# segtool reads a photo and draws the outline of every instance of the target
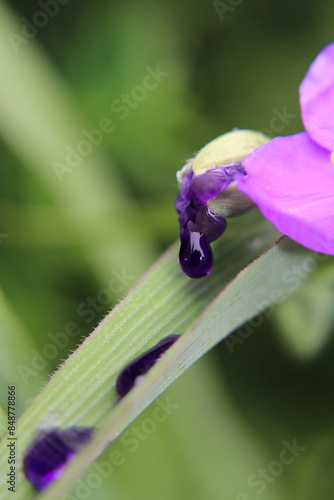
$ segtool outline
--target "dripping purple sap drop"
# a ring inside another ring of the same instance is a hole
[[[190,232],[181,238],[181,245],[179,255],[179,260],[182,271],[188,276],[192,278],[200,278],[210,273],[214,260],[212,251],[207,239],[203,233],[195,232]]]

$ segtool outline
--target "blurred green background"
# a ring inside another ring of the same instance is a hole
[[[1,386],[16,384],[20,413],[49,375],[132,286],[179,233],[173,203],[177,190],[174,172],[206,142],[235,127],[263,130],[271,136],[293,134],[303,129],[299,116],[298,86],[313,58],[333,37],[334,4],[330,1],[203,1],[99,1],[39,2],[14,0],[10,4],[0,1],[0,139],[1,161],[0,208],[1,337]],[[153,405],[135,422],[142,430],[139,438],[131,426],[132,447],[124,436],[112,445],[125,458],[102,483],[89,487],[85,498],[146,499],[284,499],[332,499],[334,454],[333,352],[333,313],[334,273],[333,258],[328,258],[292,300],[280,306],[232,350],[222,342],[165,393],[177,407],[165,421],[151,425]],[[76,324],[77,334],[66,346],[43,352],[52,335],[63,331],[70,320]],[[278,458],[285,446],[295,440],[302,449],[291,463],[282,465]],[[6,390],[2,390],[1,403],[6,404]]]

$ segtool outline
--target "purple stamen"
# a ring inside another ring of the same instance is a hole
[[[92,427],[73,427],[66,429],[55,429],[44,431],[34,440],[26,452],[23,461],[23,470],[28,480],[39,490],[43,490],[53,481],[62,475],[68,462],[70,461],[81,446],[89,441],[92,436],[95,429]]]
[[[119,374],[116,381],[116,390],[120,398],[122,398],[139,382],[141,377],[147,373],[152,367],[173,344],[179,337],[178,335],[169,335],[156,344],[155,346],[148,350],[128,364]]]

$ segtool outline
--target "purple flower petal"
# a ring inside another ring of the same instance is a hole
[[[302,118],[305,128],[316,143],[325,148],[330,152],[334,152],[334,43],[331,43],[321,51],[309,68],[299,88],[300,96],[300,102],[302,114]]]
[[[186,172],[185,174],[180,182],[180,186],[178,195],[175,201],[175,208],[177,212],[180,216],[180,218],[184,218],[184,221],[179,219],[180,224],[183,225],[186,220],[186,216],[185,212],[190,200],[189,194],[190,184],[194,176],[190,162],[185,167]]]
[[[270,220],[279,231],[295,240],[306,247],[319,252],[334,255],[334,166],[330,161],[328,152],[313,142],[305,132],[293,136],[279,137],[258,148],[243,160],[246,176],[238,180],[238,188],[250,197],[258,206],[265,217]]]
[[[234,180],[236,176],[244,172],[240,162],[233,164],[213,167],[205,172],[205,173],[194,176],[189,186],[189,198],[193,201],[200,204],[204,204],[209,200],[220,193],[225,188]]]

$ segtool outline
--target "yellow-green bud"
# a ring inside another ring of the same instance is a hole
[[[224,168],[224,166],[229,167],[233,164],[241,163],[244,158],[258,147],[263,144],[269,141],[271,138],[260,132],[249,130],[239,130],[237,129],[222,135],[210,142],[199,151],[193,160],[190,161],[182,170],[177,173],[177,178],[180,183],[187,170],[191,166],[195,176],[199,176],[205,173],[214,167]],[[211,212],[224,218],[229,217],[243,213],[251,208],[254,204],[246,195],[238,190],[236,182],[231,182],[221,193],[207,201],[207,206]]]
[[[193,161],[192,168],[195,175],[199,175],[211,168],[215,166],[221,166],[239,162],[258,147],[263,144],[269,141],[270,137],[260,132],[249,130],[243,130],[235,129],[218,137],[210,142],[198,152]]]

